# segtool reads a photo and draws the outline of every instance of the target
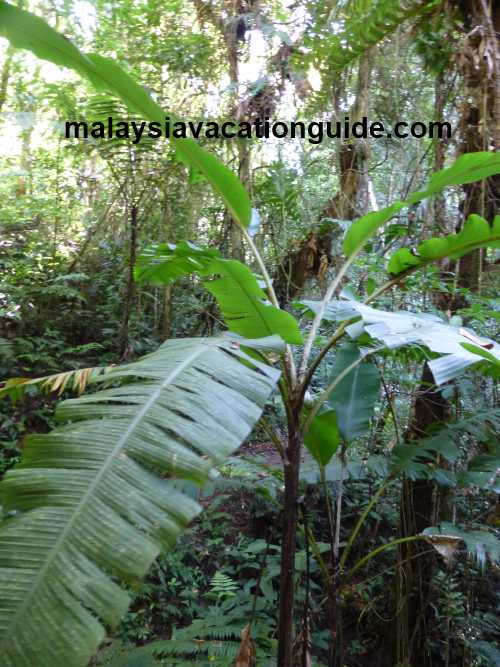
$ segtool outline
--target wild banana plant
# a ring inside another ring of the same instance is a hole
[[[269,275],[253,240],[259,224],[248,197],[236,176],[193,140],[174,140],[178,154],[193,168],[202,173],[227,206],[245,238],[261,282],[243,263],[221,257],[217,251],[185,243],[160,245],[145,252],[137,265],[136,279],[164,285],[184,275],[197,274],[216,299],[231,336],[167,341],[158,351],[133,363],[90,374],[90,385],[103,387],[97,392],[62,402],[56,414],[62,425],[49,434],[29,437],[21,463],[8,473],[0,486],[3,518],[0,528],[0,653],[3,667],[85,667],[109,627],[114,626],[129,604],[123,586],[142,576],[158,553],[173,545],[176,536],[198,511],[196,504],[175,489],[174,480],[187,479],[201,483],[249,434],[276,385],[286,410],[288,432],[286,444],[274,437],[283,458],[285,482],[277,665],[291,667],[293,660],[294,618],[294,558],[297,527],[301,450],[305,442],[321,468],[365,428],[373,402],[374,373],[367,359],[385,348],[416,342],[438,352],[435,380],[449,379],[472,363],[495,364],[500,357],[498,347],[440,321],[406,313],[387,313],[367,306],[429,261],[460,256],[478,247],[497,247],[500,241],[500,218],[492,225],[473,215],[462,232],[443,239],[429,239],[414,253],[399,250],[389,261],[389,279],[362,302],[339,302],[339,291],[350,267],[371,237],[400,210],[439,192],[445,187],[478,181],[500,172],[500,156],[488,152],[466,155],[431,178],[427,188],[383,210],[365,215],[350,226],[344,241],[345,261],[319,302],[305,304],[314,317],[304,341],[295,317],[280,308]],[[114,62],[93,54],[84,54],[40,19],[2,1],[0,5],[0,33],[13,43],[59,65],[72,68],[100,89],[118,96],[132,110],[151,120],[162,120],[164,112],[158,104]],[[336,373],[325,390],[306,405],[305,398],[320,363],[350,333],[354,342],[337,355]],[[326,327],[328,342],[317,348],[319,328]],[[365,346],[357,345],[354,333],[363,325]],[[337,570],[350,553],[335,553]],[[460,345],[473,341],[476,351]],[[443,343],[443,328],[450,340]]]

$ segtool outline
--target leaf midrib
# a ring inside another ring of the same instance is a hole
[[[74,509],[71,518],[62,532],[60,537],[50,551],[45,563],[37,576],[29,593],[25,598],[15,617],[6,638],[10,638],[15,629],[45,576],[58,554],[60,549],[81,513],[85,505],[93,494],[128,439],[150,408],[157,400],[166,386],[172,383],[183,371],[209,348],[218,346],[221,341],[200,343],[201,349],[197,350],[186,359],[172,372],[161,383],[131,421],[124,434],[119,438],[117,443],[78,504]]]
[[[264,316],[264,313],[258,308],[258,304],[264,307],[268,305],[258,300],[257,296],[250,293],[246,286],[245,282],[239,279],[237,272],[233,272],[230,264],[229,263],[224,267],[227,272],[227,277],[235,281],[239,286],[249,302],[251,309],[255,314],[258,320],[260,319],[265,329],[268,333],[267,336],[274,334],[275,332],[269,324]],[[265,298],[265,294],[262,290],[262,298]],[[232,319],[237,320],[242,318],[233,317]],[[222,273],[218,275],[225,277]],[[220,260],[224,262],[228,260]]]

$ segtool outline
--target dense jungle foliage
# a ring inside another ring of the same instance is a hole
[[[492,0],[31,0],[0,2],[0,667],[138,667],[204,665],[252,667],[484,667],[500,665],[499,367],[500,131],[500,5]],[[148,133],[106,137],[103,128],[155,122],[163,128],[166,120],[213,124],[295,123],[298,136],[156,137]],[[385,132],[319,137],[320,123],[378,123]],[[82,122],[103,131],[84,134]]]

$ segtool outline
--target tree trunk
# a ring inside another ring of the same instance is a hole
[[[500,16],[500,8],[498,2],[493,13],[487,0],[461,0],[459,4],[467,50],[467,57],[460,60],[459,65],[464,82],[465,93],[460,122],[461,152],[465,153],[495,149],[500,151],[500,56],[499,52]],[[465,198],[462,205],[462,216],[464,222],[471,213],[478,214],[491,221],[500,207],[500,176],[496,175],[487,180],[464,185]],[[466,288],[474,292],[480,292],[483,250],[476,250],[459,259],[457,286]],[[492,56],[489,66],[482,53],[487,46]],[[467,306],[467,300],[458,298],[455,308]]]
[[[294,627],[294,599],[295,595],[294,582],[294,567],[298,513],[299,477],[301,449],[302,444],[299,426],[299,420],[300,406],[292,406],[288,426],[288,444],[285,452],[286,458],[284,469],[284,494],[283,527],[281,550],[280,593],[279,604],[278,649],[277,667],[292,667],[293,661]]]
[[[440,72],[436,77],[435,86],[434,112],[436,122],[441,122],[445,121],[444,114],[446,99],[445,76],[444,72]],[[442,233],[449,233],[446,222],[446,208],[445,197],[443,193],[439,193],[435,195],[433,208],[434,216],[434,223]],[[441,139],[436,139],[434,150],[434,167],[436,171],[442,170],[445,166],[447,142]]]
[[[328,217],[344,220],[351,220],[364,214],[369,210],[369,181],[366,168],[368,157],[368,150],[365,140],[350,140],[342,141],[339,151],[338,160],[340,175],[340,184],[339,191],[331,201],[328,207]],[[356,94],[355,100],[349,114],[351,124],[369,114],[369,108],[370,77],[373,57],[373,50],[369,49],[362,57],[359,64]]]
[[[136,205],[132,205],[131,209],[130,228],[130,242],[129,257],[128,276],[125,297],[125,307],[121,335],[121,352],[125,357],[128,353],[128,339],[130,318],[135,295],[134,268],[136,260],[137,250],[138,211]]]
[[[396,606],[398,613],[396,619],[396,639],[395,662],[413,667],[431,667],[431,659],[426,647],[428,632],[427,624],[430,617],[430,610],[428,602],[431,580],[435,560],[433,556],[422,554],[428,549],[410,542],[400,545],[398,553],[398,565],[396,579]],[[399,532],[401,537],[408,537],[421,532],[438,521],[436,496],[437,490],[434,481],[425,479],[413,481],[406,479],[403,483],[400,510],[400,525]],[[423,370],[421,382],[415,402],[413,418],[407,436],[407,441],[418,440],[426,436],[431,428],[448,421],[449,405],[440,392],[434,385],[433,376],[426,362]]]
[[[11,67],[14,53],[14,48],[9,44],[7,50],[5,59],[0,75],[0,114],[7,99],[7,93]]]
[[[352,139],[341,143],[337,157],[339,174],[339,189],[336,195],[330,199],[322,213],[320,218],[332,218],[342,220],[351,220],[364,214],[370,209],[370,183],[367,172],[368,151],[366,142]],[[328,268],[332,263],[332,254],[331,249],[333,237],[336,232],[330,229],[325,232],[312,231],[303,239],[298,248],[289,251],[281,263],[275,277],[275,289],[282,307],[286,306],[304,287],[308,279],[317,278],[321,286]],[[356,96],[349,115],[351,123],[368,115],[372,51],[368,50],[361,59],[359,66]]]
[[[396,576],[396,609],[401,611],[396,616],[396,643],[394,661],[406,665],[426,667],[432,663],[426,649],[429,587],[434,567],[433,555],[421,555],[426,550],[417,544],[409,543],[400,545],[398,552],[398,566]],[[438,513],[440,490],[433,481],[424,479],[413,481],[405,478],[402,488],[400,506],[400,523],[399,532],[401,537],[409,537],[438,522]],[[406,439],[411,441],[420,439],[425,436],[432,425],[442,423],[447,420],[449,406],[435,386],[430,368],[425,364],[422,372],[421,381],[414,407],[413,417]],[[435,120],[442,120],[445,100],[443,73],[436,77],[435,92]],[[435,221],[442,231],[446,233],[445,202],[439,195],[434,202]],[[437,172],[445,166],[446,144],[439,140],[435,145],[434,168]],[[435,291],[430,296],[437,307],[448,308],[448,293]]]
[[[166,285],[163,291],[163,306],[160,335],[162,340],[166,340],[169,338],[171,330],[172,304],[172,285]]]

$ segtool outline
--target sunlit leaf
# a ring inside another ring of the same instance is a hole
[[[398,275],[411,268],[419,268],[440,260],[446,258],[456,259],[478,248],[485,247],[495,248],[500,246],[500,216],[496,216],[492,226],[483,218],[478,215],[470,215],[460,232],[456,234],[426,240],[417,246],[416,251],[403,248],[395,252],[390,259],[388,266],[388,272],[392,275]]]
[[[390,206],[381,210],[372,212],[355,221],[349,229],[344,240],[344,253],[349,257],[357,254],[378,229],[401,210],[439,192],[446,187],[454,185],[461,185],[485,179],[496,174],[500,173],[500,154],[491,152],[476,152],[460,156],[450,167],[437,172],[432,176],[426,189],[412,194],[404,201],[397,201]]]
[[[156,284],[167,284],[182,276],[196,274],[205,277],[204,285],[216,298],[228,328],[236,333],[249,339],[279,335],[288,344],[301,344],[302,336],[297,322],[291,314],[272,305],[254,275],[247,266],[236,260],[229,260],[222,258],[217,250],[209,248],[204,249],[187,242],[176,244],[162,244],[146,251],[139,258],[135,274],[138,281]]]

